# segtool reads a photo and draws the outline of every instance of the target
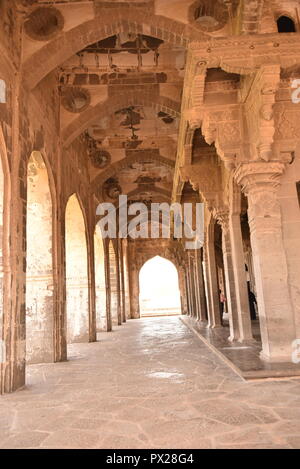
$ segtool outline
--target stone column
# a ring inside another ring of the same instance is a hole
[[[248,198],[248,211],[256,286],[262,341],[262,348],[261,357],[266,360],[275,362],[284,361],[291,362],[292,344],[295,337],[294,313],[290,296],[287,262],[283,241],[281,211],[277,196],[277,192],[280,185],[280,179],[285,167],[283,163],[277,162],[261,162],[256,162],[240,164],[235,173],[236,181],[241,184]]]
[[[208,227],[207,234],[205,242],[205,246],[207,258],[207,279],[209,294],[208,323],[208,327],[214,328],[221,327],[221,320],[219,298],[219,289],[217,277],[216,264],[215,254],[214,235],[214,224],[215,222],[212,218]]]
[[[188,314],[188,305],[187,290],[186,281],[185,272],[184,268],[180,267],[178,270],[179,281],[181,297],[181,305],[182,311],[181,311],[184,315]]]
[[[108,247],[107,242],[104,247],[105,265],[105,274],[106,296],[106,304],[107,326],[107,332],[113,331],[112,330],[112,326],[111,305],[111,289],[110,268],[110,259]]]
[[[116,256],[116,266],[117,290],[117,307],[118,321],[118,325],[122,325],[122,321],[121,302],[121,283],[120,264],[120,257],[119,246],[117,243]]]
[[[193,303],[192,296],[191,279],[190,265],[189,267],[188,265],[187,278],[188,295],[189,303],[189,316],[193,317],[194,315]]]
[[[128,254],[128,262],[130,267],[129,272],[129,282],[130,296],[131,318],[134,319],[140,318],[139,294],[139,271],[138,267],[134,261],[133,256],[133,252],[131,249]]]
[[[197,320],[200,320],[201,305],[200,300],[200,295],[199,284],[197,268],[198,267],[197,260],[197,252],[194,253],[193,262],[193,273],[195,292],[196,314],[196,316],[195,316]]]
[[[233,184],[231,187],[232,192],[230,198],[229,229],[230,240],[232,252],[232,256],[235,288],[237,313],[238,315],[239,341],[243,342],[252,341],[253,339],[247,286],[247,281],[245,269],[245,261],[243,243],[241,228],[241,221],[240,217],[241,211],[241,192],[239,187],[232,180]]]
[[[130,301],[129,280],[128,259],[128,241],[125,239],[123,239],[123,250],[124,258],[123,256],[124,276],[125,297],[125,311],[126,319],[130,319],[131,315],[130,306]]]
[[[199,309],[198,318],[200,322],[205,322],[207,321],[206,316],[206,303],[205,292],[204,281],[202,263],[202,257],[201,252],[199,249],[196,254],[196,280],[198,289],[199,301]]]
[[[191,311],[191,316],[195,318],[197,318],[197,311],[196,296],[195,285],[194,270],[194,266],[192,257],[190,253],[189,253],[188,257],[189,261],[189,275],[190,291]]]
[[[124,256],[123,249],[122,240],[119,240],[119,258],[120,278],[121,294],[120,298],[121,302],[121,312],[122,322],[126,322],[125,301],[125,287],[124,266]]]
[[[185,274],[185,287],[186,291],[187,305],[187,315],[190,316],[191,314],[190,296],[189,280],[188,277],[188,271],[186,271]]]
[[[224,268],[225,280],[226,292],[226,296],[229,318],[230,332],[229,341],[235,341],[240,339],[238,310],[236,295],[232,253],[229,230],[229,211],[223,211],[222,213],[218,213],[217,217],[222,228],[222,247]]]

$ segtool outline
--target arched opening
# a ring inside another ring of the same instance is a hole
[[[177,270],[172,262],[159,256],[155,256],[155,257],[147,261],[142,267],[139,274],[140,294],[140,309],[141,317],[150,316],[173,315],[177,315],[181,314],[181,305],[179,283]]]
[[[281,33],[285,33],[296,32],[296,28],[295,23],[290,17],[283,15],[284,16],[280,16],[277,20],[277,24],[278,32]]]
[[[65,239],[66,261],[66,302],[67,324],[67,343],[89,341],[89,303],[88,280],[87,245],[85,224],[82,210],[77,197],[74,193],[69,199],[67,204],[65,218]]]
[[[27,182],[27,206],[26,229],[26,313],[26,359],[28,363],[50,362],[54,360],[54,339],[53,294],[53,261],[52,238],[52,202],[47,169],[41,153],[34,151],[31,156],[28,163]]]
[[[121,323],[119,315],[119,286],[118,273],[117,264],[117,260],[112,240],[109,243],[109,263],[110,285],[110,310],[112,325],[120,325]]]
[[[102,237],[101,230],[97,225],[94,235],[94,247],[95,269],[95,277],[96,299],[96,328],[97,332],[106,331],[107,329],[107,321],[106,298],[106,287],[105,266],[104,247]]]

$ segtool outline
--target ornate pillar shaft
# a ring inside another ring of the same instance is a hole
[[[185,274],[185,285],[186,289],[187,307],[187,315],[191,316],[191,312],[190,295],[190,288],[189,284],[188,271],[186,271]]]
[[[232,259],[234,278],[236,301],[236,308],[238,324],[238,340],[241,342],[247,342],[253,340],[251,321],[249,306],[249,302],[245,269],[245,260],[244,256],[242,234],[241,230],[240,209],[236,214],[231,206],[229,220],[229,233],[232,252]]]
[[[123,260],[124,260],[123,246],[121,240],[119,242],[119,261],[120,279],[121,293],[120,297],[121,301],[121,312],[122,322],[126,322],[125,300],[125,285],[124,268],[124,264]]]
[[[185,275],[185,271],[182,267],[178,269],[179,285],[180,289],[181,305],[181,313],[185,315],[188,313],[187,292]]]
[[[188,293],[189,299],[189,315],[192,317],[194,317],[194,303],[193,298],[192,279],[192,274],[190,264],[190,260],[189,260],[187,276]]]
[[[132,247],[132,243],[129,243],[127,252],[128,256],[127,259],[130,266],[129,273],[129,282],[130,302],[131,314],[130,312],[131,319],[136,319],[140,318],[139,294],[139,269],[135,261],[135,252]]]
[[[219,298],[219,288],[217,276],[216,265],[215,251],[214,238],[214,223],[215,222],[211,221],[206,239],[205,246],[206,251],[207,255],[207,279],[209,294],[209,300],[208,317],[209,321],[208,326],[212,328],[221,327],[220,305]]]
[[[253,254],[253,259],[262,341],[262,358],[271,361],[291,361],[292,347],[292,342],[295,338],[294,314],[290,295],[287,263],[283,240],[281,211],[277,196],[277,191],[280,185],[280,178],[284,170],[284,163],[274,162],[255,162],[240,165],[236,171],[235,175],[237,182],[241,183],[248,198],[248,213]]]
[[[240,339],[239,323],[237,303],[235,287],[232,253],[230,240],[229,229],[229,216],[227,212],[222,218],[222,246],[224,269],[225,276],[226,296],[229,318],[230,332],[229,341],[235,341]]]
[[[199,250],[196,255],[196,261],[195,266],[196,274],[195,272],[198,294],[198,304],[199,302],[198,320],[201,322],[206,322],[206,304],[205,293],[204,282],[202,266],[201,257],[201,253]]]

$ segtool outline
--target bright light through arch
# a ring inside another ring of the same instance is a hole
[[[147,261],[142,267],[139,274],[140,296],[140,310],[141,316],[151,316],[170,315],[181,314],[181,304],[177,269],[172,262],[159,256],[155,256],[155,257]]]

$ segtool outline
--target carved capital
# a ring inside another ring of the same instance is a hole
[[[241,163],[235,171],[234,176],[237,183],[241,185],[245,194],[248,195],[256,191],[269,190],[274,190],[276,191],[280,184],[280,179],[285,169],[285,164],[281,162],[268,162],[255,161],[248,163]]]
[[[259,162],[240,164],[235,173],[236,181],[241,184],[244,191],[248,198],[249,207],[248,211],[250,228],[252,233],[255,232],[263,234],[273,232],[278,232],[281,228],[281,215],[280,206],[277,195],[278,188],[280,187],[280,180],[285,168],[285,164],[278,162],[267,163]]]
[[[222,207],[224,208],[215,209],[213,213],[214,218],[218,221],[217,222],[222,228],[223,233],[227,233],[229,230],[229,209],[226,207]]]

